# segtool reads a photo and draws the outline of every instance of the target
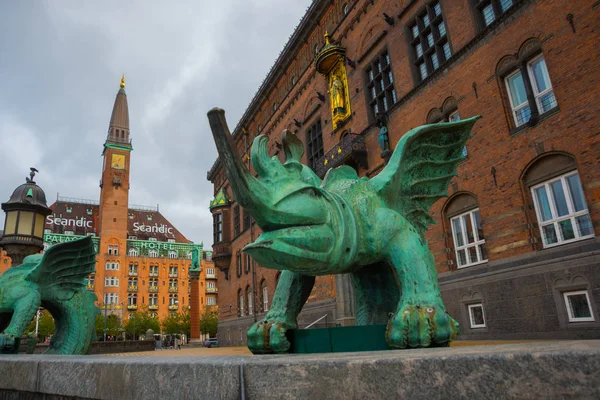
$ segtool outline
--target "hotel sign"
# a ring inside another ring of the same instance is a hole
[[[167,225],[163,224],[160,225],[156,224],[152,225],[141,224],[137,222],[133,222],[133,231],[137,232],[158,233],[164,233],[173,234],[173,228]]]
[[[46,218],[46,223],[50,225],[60,225],[68,227],[68,226],[77,227],[85,227],[91,229],[93,228],[93,221],[88,219],[84,217],[77,218],[63,218],[61,213],[58,217],[54,214],[55,215],[48,215]]]

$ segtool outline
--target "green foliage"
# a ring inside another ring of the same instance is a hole
[[[160,333],[160,324],[157,317],[152,317],[151,314],[143,304],[138,311],[131,313],[124,327],[127,336],[132,339],[136,339],[143,338],[148,329],[152,329],[154,333]]]
[[[106,335],[109,336],[115,337],[119,336],[122,331],[121,322],[118,316],[114,314],[108,314],[106,320]],[[104,313],[100,313],[96,318],[95,327],[96,325],[96,334],[98,338],[104,338]]]
[[[204,311],[200,318],[200,330],[202,334],[207,334],[211,337],[215,337],[217,333],[218,323],[218,313],[216,307],[209,307],[207,306]]]
[[[189,309],[185,308],[184,310],[178,313],[170,313],[166,316],[165,316],[161,322],[161,325],[163,330],[163,334],[177,334],[179,333],[184,334],[188,337],[190,336],[191,326],[191,320],[190,313]]]
[[[54,320],[51,314],[46,310],[41,310],[40,315],[38,326],[38,340],[41,342],[46,341],[44,340],[55,332],[55,325]],[[31,335],[35,335],[36,318],[35,315],[27,328],[26,332]]]

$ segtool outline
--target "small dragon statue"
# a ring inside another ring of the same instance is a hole
[[[297,328],[297,318],[313,287],[316,276],[346,273],[351,274],[355,297],[356,325],[387,323],[386,339],[389,346],[399,348],[446,346],[458,334],[458,323],[448,315],[440,294],[434,260],[424,236],[427,227],[434,222],[429,211],[434,202],[447,195],[447,188],[459,162],[463,160],[462,150],[478,117],[456,122],[421,126],[410,131],[401,138],[385,168],[374,178],[358,177],[354,168],[343,166],[329,170],[323,181],[308,167],[300,162],[304,152],[303,143],[293,134],[284,130],[281,140],[285,155],[285,163],[268,155],[268,137],[261,135],[254,139],[251,154],[252,164],[258,176],[253,176],[245,167],[238,155],[221,109],[213,109],[207,114],[222,164],[237,202],[249,212],[264,233],[243,249],[264,267],[282,270],[270,309],[263,320],[256,323],[248,332],[248,346],[253,353],[281,353],[289,350],[290,344],[286,336],[286,330]]]
[[[45,253],[27,256],[21,265],[13,267],[0,276],[0,353],[13,353],[18,351],[19,340],[40,306],[48,310],[54,318],[56,329],[46,354],[87,354],[95,335],[95,320],[100,310],[93,304],[97,299],[96,295],[86,290],[85,278],[95,270],[95,250],[91,237],[80,239],[52,246]]]

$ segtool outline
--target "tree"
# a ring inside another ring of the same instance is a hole
[[[41,310],[40,315],[38,326],[38,338],[41,343],[48,337],[55,333],[55,325],[54,320],[52,316],[48,310]],[[36,317],[34,316],[26,331],[31,334],[35,334]]]
[[[109,314],[106,319],[106,332],[107,336],[117,337],[121,331],[121,322],[118,316],[114,314]],[[97,337],[104,338],[104,313],[100,313],[96,318],[96,324],[95,322],[96,329],[96,333]]]
[[[200,318],[200,329],[202,334],[207,334],[211,337],[215,337],[217,333],[218,327],[218,313],[216,307],[212,307],[206,306],[204,312]]]
[[[176,313],[170,313],[165,316],[161,322],[162,330],[163,328],[163,333],[167,334],[171,334],[180,333],[180,315]]]
[[[129,318],[124,328],[126,333],[134,339],[141,337],[143,337],[148,329],[152,329],[154,333],[160,333],[160,326],[159,321],[157,317],[152,317],[146,306],[142,304],[138,311],[131,313]]]

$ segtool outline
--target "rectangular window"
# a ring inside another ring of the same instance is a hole
[[[412,35],[410,42],[410,46],[413,50],[413,60],[418,76],[418,81],[424,80],[436,70],[447,60],[451,57],[451,51],[441,6],[439,2],[435,1],[426,5],[424,12],[419,15],[409,24]]]
[[[468,310],[470,322],[470,328],[485,328],[486,326],[483,306],[481,302],[477,304],[472,304],[468,305]]]
[[[239,205],[235,205],[233,210],[234,218],[234,236],[236,237],[241,233],[240,226],[240,207]]]
[[[506,77],[505,82],[508,93],[509,100],[516,127],[526,124],[530,119],[534,108],[540,115],[556,107],[557,103],[552,87],[545,60],[543,56],[540,56],[527,63],[526,69],[519,69]],[[526,84],[525,78],[530,85]],[[533,104],[530,98],[534,99]]]
[[[374,59],[369,66],[366,71],[367,86],[369,95],[369,103],[372,116],[373,119],[377,118],[378,114],[382,114],[388,112],[389,108],[396,103],[397,99],[389,54],[387,49]],[[423,49],[420,44],[414,50],[422,54]]]
[[[251,291],[247,293],[248,301],[248,315],[252,315],[253,313],[253,296]]]
[[[222,242],[223,238],[223,230],[222,232],[223,226],[222,213],[218,213],[213,215],[213,224],[214,238],[213,236],[214,243],[218,243]]]
[[[244,231],[248,229],[250,227],[250,223],[251,215],[245,210],[243,210],[243,229]]]
[[[536,213],[544,247],[548,247],[593,237],[594,235],[592,224],[578,173],[573,172],[535,186],[531,187]]]
[[[246,258],[245,256],[246,262],[245,273],[248,274],[250,270],[251,260],[250,255],[246,253]]]
[[[451,219],[451,224],[455,248],[457,267],[460,268],[479,264],[487,261],[487,255],[484,238],[479,209],[475,209],[460,215]]]
[[[214,305],[218,304],[216,302],[216,298],[214,297],[207,297],[207,305]]]
[[[263,294],[263,311],[267,312],[269,309],[268,291],[266,286],[262,288]]]
[[[588,291],[586,290],[582,290],[563,293],[564,299],[568,314],[569,322],[584,322],[595,321],[592,311]]]
[[[492,23],[507,11],[513,6],[513,0],[479,0],[477,6],[476,6],[483,22],[484,26],[488,26]]]
[[[307,136],[307,145],[308,152],[307,154],[308,164],[313,170],[316,168],[316,164],[319,159],[323,157],[324,154],[321,121],[319,120],[308,129]]]

